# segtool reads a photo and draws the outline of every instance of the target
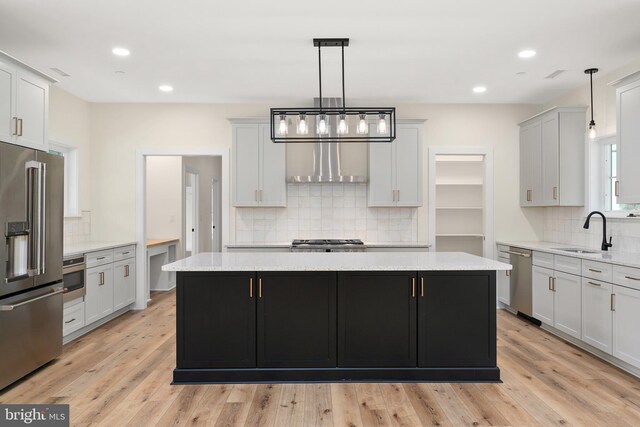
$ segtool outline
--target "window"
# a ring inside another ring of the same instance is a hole
[[[49,153],[65,157],[64,158],[64,217],[73,217],[80,216],[78,198],[78,149],[74,147],[56,142],[49,142]]]
[[[604,209],[607,211],[635,211],[640,210],[640,204],[621,204],[617,202],[617,198],[615,194],[615,186],[618,178],[617,163],[617,147],[615,143],[608,143],[604,145],[605,178],[604,189]]]

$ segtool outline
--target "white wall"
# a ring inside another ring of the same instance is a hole
[[[267,116],[269,105],[155,104],[91,104],[91,134],[92,150],[90,179],[92,191],[102,196],[92,201],[92,234],[94,239],[132,239],[135,232],[135,196],[133,183],[135,178],[135,149],[140,147],[151,148],[166,148],[180,146],[191,148],[231,148],[231,127],[227,119],[237,117],[262,117]],[[427,193],[428,145],[488,146],[494,148],[495,162],[495,238],[528,240],[543,238],[542,210],[538,209],[520,209],[518,202],[518,122],[534,114],[541,107],[529,105],[423,105],[397,105],[399,118],[427,118],[424,128],[424,200],[428,200]],[[345,172],[366,170],[366,147],[363,153],[345,160]],[[426,205],[418,210],[418,239],[424,242],[427,237],[428,211]],[[230,240],[235,242],[235,208],[230,208]],[[288,163],[295,162],[311,164],[311,157],[300,159],[290,155]],[[362,146],[349,149],[362,152]]]
[[[148,156],[146,164],[147,199],[146,204],[146,234],[148,239],[182,239],[182,158],[178,156]],[[180,248],[177,255],[180,259]]]

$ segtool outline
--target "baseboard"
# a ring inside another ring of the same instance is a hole
[[[166,292],[171,291],[176,288],[176,283],[174,282],[172,282],[169,287],[166,288],[150,289],[150,291],[155,292]]]

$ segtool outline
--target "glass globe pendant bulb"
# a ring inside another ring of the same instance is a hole
[[[339,114],[339,120],[337,129],[337,133],[343,135],[348,133],[348,127],[347,118],[345,114],[341,114],[340,116]]]
[[[317,133],[320,135],[326,135],[328,132],[327,118],[326,115],[322,114],[318,116],[318,120]]]
[[[377,130],[379,134],[383,134],[387,133],[386,115],[380,113],[379,118],[378,124],[377,126]]]
[[[308,134],[308,126],[306,120],[306,115],[304,114],[300,114],[297,129],[297,133],[300,135],[304,135]]]
[[[589,126],[589,131],[588,136],[589,134],[589,139],[595,139],[597,136],[597,134],[595,122],[591,122]]]
[[[358,134],[367,134],[368,127],[367,124],[366,119],[366,115],[364,114],[360,114],[359,116],[359,120],[357,129],[356,129]]]
[[[282,135],[287,135],[288,133],[288,127],[286,117],[285,115],[280,115],[279,129],[279,133]]]

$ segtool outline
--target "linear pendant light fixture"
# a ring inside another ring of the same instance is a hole
[[[276,143],[337,143],[356,142],[360,143],[377,142],[392,142],[396,137],[396,118],[395,107],[346,107],[345,102],[344,67],[344,48],[349,46],[349,38],[317,38],[313,40],[313,46],[318,48],[319,75],[319,106],[303,108],[290,107],[270,108],[270,128],[272,141]],[[342,51],[342,107],[335,107],[323,106],[322,89],[322,60],[321,51],[322,47],[340,47]]]
[[[591,68],[584,71],[585,74],[589,74],[590,78],[590,104],[591,120],[589,123],[589,131],[588,135],[590,139],[595,139],[597,135],[596,128],[596,124],[594,120],[593,103],[593,74],[599,71],[597,68]]]

